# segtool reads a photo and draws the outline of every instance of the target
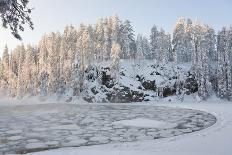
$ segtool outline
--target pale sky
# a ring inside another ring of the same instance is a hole
[[[220,29],[224,26],[230,26],[232,23],[232,0],[30,0],[30,5],[35,8],[33,11],[31,16],[34,23],[35,30],[32,31],[28,29],[21,34],[23,38],[23,43],[29,43],[34,44],[39,41],[43,34],[58,30],[62,32],[65,26],[71,24],[77,27],[80,23],[93,24],[97,21],[96,20],[102,17],[107,17],[116,14],[122,19],[129,19],[133,24],[135,32],[149,35],[151,27],[155,24],[159,27],[163,27],[167,31],[171,33],[178,18],[181,16],[188,18],[197,19],[214,27],[217,32]],[[19,41],[12,36],[9,30],[5,30],[1,26],[0,31],[0,55],[6,43],[10,49],[15,48],[17,44],[21,44],[22,42]]]

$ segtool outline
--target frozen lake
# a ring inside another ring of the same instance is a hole
[[[197,110],[149,105],[117,104],[82,104],[38,104],[36,105],[15,105],[11,106],[1,105],[0,108],[0,153],[25,153],[65,147],[73,147],[96,145],[113,143],[130,142],[159,139],[176,136],[201,130],[213,125],[216,121],[216,118],[212,114]]]

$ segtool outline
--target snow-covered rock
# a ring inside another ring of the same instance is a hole
[[[118,75],[114,75],[111,69],[111,63],[103,63],[98,65],[95,69],[93,67],[87,74],[86,91],[84,94],[84,99],[89,102],[110,102],[117,103],[138,102],[156,100],[162,99],[164,97],[173,96],[177,94],[181,95],[185,94],[189,95],[198,91],[198,86],[196,80],[191,76],[190,71],[190,64],[180,65],[179,66],[172,63],[164,64],[161,65],[149,60],[145,60],[139,65],[135,65],[133,61],[127,60],[121,60]],[[93,75],[100,75],[94,77]],[[97,73],[92,73],[95,71]]]

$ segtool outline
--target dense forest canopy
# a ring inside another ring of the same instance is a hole
[[[232,79],[231,74],[232,68],[232,27],[228,28],[224,27],[216,34],[214,29],[211,26],[203,24],[197,21],[194,22],[190,19],[179,18],[176,24],[172,35],[168,34],[162,29],[158,29],[154,24],[149,37],[139,34],[136,37],[130,20],[121,21],[117,16],[112,16],[107,18],[98,20],[95,25],[89,25],[81,24],[77,29],[73,26],[66,26],[63,33],[57,32],[53,32],[43,36],[37,45],[20,45],[11,52],[5,47],[2,58],[0,62],[0,89],[8,96],[21,98],[26,95],[33,96],[47,96],[55,94],[59,96],[66,94],[73,96],[85,95],[87,87],[88,72],[92,69],[96,78],[102,80],[102,75],[99,67],[101,62],[111,62],[110,69],[114,74],[115,83],[117,83],[117,79],[120,73],[119,72],[120,59],[126,59],[131,60],[136,63],[147,59],[159,65],[164,65],[170,62],[174,64],[190,63],[192,67],[190,71],[192,75],[197,82],[198,88],[198,94],[201,99],[206,99],[214,93],[220,98],[232,99]],[[182,87],[175,83],[175,88]]]

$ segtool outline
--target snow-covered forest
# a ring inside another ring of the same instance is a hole
[[[132,24],[129,20],[122,21],[116,16],[112,16],[107,18],[98,20],[95,25],[88,25],[82,24],[77,28],[70,26],[65,27],[64,33],[54,32],[44,35],[37,45],[20,45],[11,52],[5,47],[0,63],[0,87],[3,94],[12,97],[22,98],[25,96],[38,96],[45,97],[54,95],[58,97],[67,97],[67,101],[71,101],[75,97],[81,97],[90,102],[124,102],[123,97],[127,98],[126,102],[151,100],[151,98],[161,98],[176,95],[181,99],[186,95],[194,94],[203,100],[207,100],[211,95],[215,95],[220,98],[232,100],[232,27],[229,28],[223,27],[217,34],[211,26],[189,19],[179,18],[176,24],[172,35],[157,27],[153,26],[149,37],[141,34],[135,35]],[[186,70],[182,66],[190,66]],[[146,74],[149,74],[146,79]]]

